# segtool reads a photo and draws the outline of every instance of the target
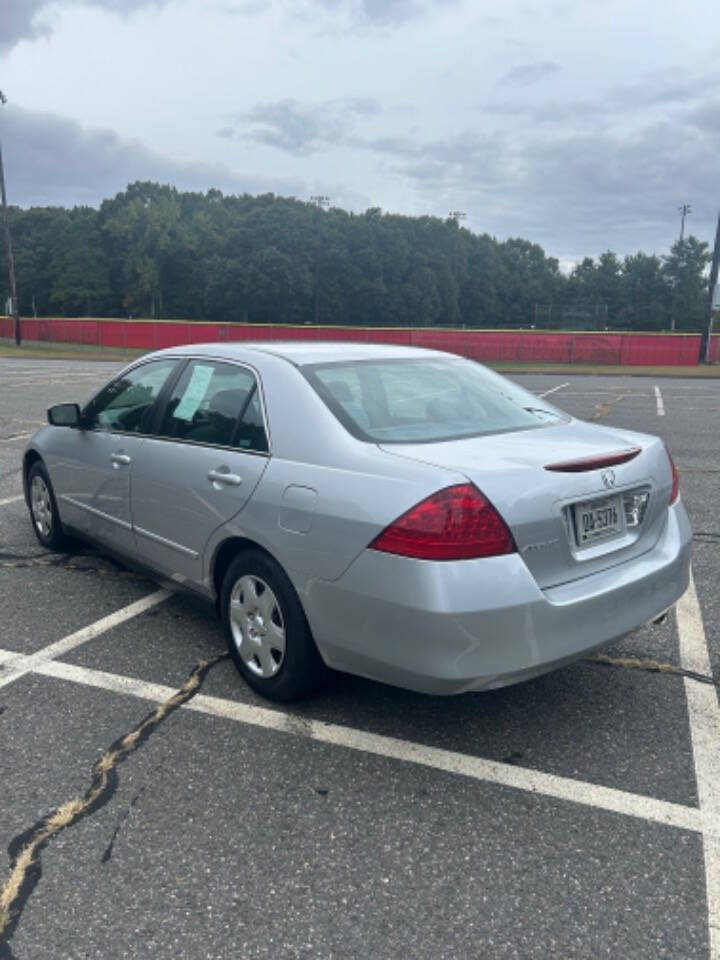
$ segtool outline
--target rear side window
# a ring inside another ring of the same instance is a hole
[[[324,401],[352,434],[367,441],[390,443],[436,442],[467,437],[535,428],[569,418],[508,380],[471,361],[440,357],[436,359],[380,360],[310,365],[303,368],[303,373]]]
[[[165,438],[216,446],[233,447],[258,452],[267,452],[268,448],[257,384],[252,372],[243,367],[219,362],[194,360],[187,365],[170,395],[158,435]]]

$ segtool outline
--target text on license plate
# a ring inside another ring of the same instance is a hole
[[[622,532],[623,528],[622,517],[622,506],[620,497],[610,497],[589,501],[574,505],[574,516],[577,541],[580,545],[613,536]]]

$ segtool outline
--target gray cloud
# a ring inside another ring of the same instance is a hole
[[[339,0],[314,0],[332,12],[341,12],[351,17],[355,22],[373,25],[396,25],[426,15],[434,8],[453,5],[459,0]]]
[[[503,116],[526,116],[534,123],[575,123],[580,119],[592,124],[611,122],[624,114],[638,114],[642,123],[644,113],[655,111],[654,116],[669,115],[670,111],[682,121],[684,117],[701,117],[707,109],[712,111],[718,101],[717,95],[720,91],[720,73],[711,73],[700,76],[690,76],[677,69],[653,73],[634,83],[615,86],[604,95],[591,99],[539,100],[526,97],[509,99],[494,99],[480,105],[481,112]]]
[[[555,63],[547,61],[532,63],[516,67],[504,74],[498,81],[498,86],[512,86],[525,87],[535,83],[553,74],[557,73],[560,69],[559,65]]]
[[[3,108],[4,151],[9,201],[20,206],[89,204],[94,205],[136,180],[151,180],[173,184],[183,189],[204,190],[213,187],[236,193],[257,193],[272,192],[288,195],[305,196],[309,190],[301,180],[288,177],[266,177],[241,173],[220,165],[181,162],[154,152],[137,142],[122,139],[113,130],[85,128],[73,120],[57,115],[8,106]]]
[[[611,93],[607,101],[622,106],[631,106],[633,110],[645,107],[684,105],[706,99],[712,91],[720,89],[720,73],[711,73],[700,76],[691,76],[678,69],[651,72],[636,83],[617,86]]]
[[[538,241],[555,253],[574,256],[580,249],[593,254],[600,236],[603,250],[609,246],[624,254],[638,248],[667,249],[676,237],[675,213],[678,203],[692,201],[694,214],[689,228],[703,239],[711,239],[717,209],[717,185],[720,181],[720,153],[717,149],[720,110],[713,100],[699,108],[671,119],[640,118],[632,134],[611,128],[603,121],[573,132],[572,126],[551,131],[533,121],[522,127],[482,133],[472,130],[447,139],[425,141],[397,136],[370,140],[366,145],[384,157],[400,180],[413,182],[430,209],[459,206],[470,213],[474,228],[501,235],[521,235]]]
[[[2,0],[2,13],[0,17],[0,53],[8,50],[22,40],[31,40],[51,32],[49,26],[38,19],[38,14],[52,5],[59,5],[51,0]],[[129,13],[144,6],[163,6],[169,0],[59,0],[60,6],[83,2],[87,5],[99,7],[118,13]]]
[[[257,104],[247,111],[236,115],[232,124],[218,130],[218,136],[234,139],[247,139],[295,154],[307,154],[330,148],[348,137],[358,118],[376,116],[380,111],[380,105],[372,98],[347,97],[323,102],[308,104],[289,98],[271,103]]]

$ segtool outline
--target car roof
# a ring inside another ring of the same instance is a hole
[[[298,366],[309,364],[380,359],[418,359],[425,357],[447,358],[454,355],[445,352],[401,345],[370,343],[352,343],[325,341],[250,341],[236,343],[218,342],[195,344],[172,348],[158,352],[162,354],[185,355],[207,354],[216,357],[248,360],[248,354],[256,353],[269,354],[282,358]]]

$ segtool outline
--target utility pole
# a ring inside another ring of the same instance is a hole
[[[7,253],[11,309],[11,314],[14,324],[15,342],[18,347],[21,343],[20,318],[18,311],[18,303],[13,252],[9,221],[2,155],[2,147],[0,142],[0,194],[2,209],[5,244]],[[7,99],[0,90],[0,106],[6,105]]]
[[[714,249],[709,279],[709,288],[707,306],[707,324],[702,334],[699,356],[699,362],[707,365],[710,361],[710,351],[713,320],[713,302],[715,290],[718,282],[718,276],[720,265],[720,215],[719,213],[716,232]]]
[[[312,195],[310,199],[317,209],[315,216],[316,227],[315,232],[315,300],[314,320],[315,325],[319,325],[320,307],[320,236],[319,232],[320,216],[322,209],[328,207],[330,203],[330,197],[323,195]]]
[[[467,219],[467,214],[462,211],[456,210],[454,211],[450,211],[448,215],[450,219],[454,220],[459,227],[461,221]]]
[[[682,244],[684,238],[684,234],[685,222],[686,216],[692,212],[690,204],[684,204],[678,208],[678,211],[681,215],[681,226],[679,239]]]

